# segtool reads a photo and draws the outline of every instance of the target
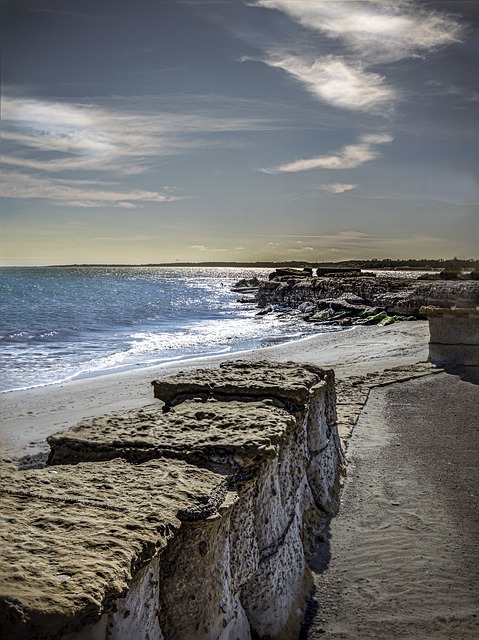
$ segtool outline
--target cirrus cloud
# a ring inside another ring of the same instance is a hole
[[[396,96],[396,92],[384,83],[384,78],[378,74],[365,71],[361,63],[349,63],[343,58],[332,55],[310,61],[300,56],[289,55],[282,57],[264,60],[269,66],[279,68],[296,78],[317,98],[339,108],[362,111],[377,112],[391,105]]]
[[[48,200],[56,204],[72,207],[93,208],[105,207],[105,206],[129,209],[140,207],[147,203],[164,203],[184,199],[173,194],[171,189],[167,188],[162,191],[139,190],[119,191],[111,187],[108,182],[81,180],[75,181],[58,178],[46,180],[40,177],[18,173],[4,173],[0,179],[0,197],[18,199],[37,199]]]
[[[464,29],[457,19],[446,13],[430,11],[419,7],[408,0],[314,0],[255,0],[254,6],[277,10],[283,12],[305,27],[324,33],[327,37],[338,40],[370,62],[390,62],[423,54],[438,48],[461,41]]]
[[[339,194],[355,189],[357,186],[357,184],[337,183],[330,184],[323,184],[319,187],[323,190],[333,194]]]
[[[367,162],[377,158],[381,153],[375,148],[377,145],[389,143],[393,141],[393,137],[388,134],[372,134],[362,136],[358,143],[345,146],[336,153],[307,159],[302,159],[270,168],[261,169],[262,172],[269,174],[293,173],[315,169],[349,169],[356,168]]]
[[[155,176],[151,189],[133,185],[135,175],[147,173],[158,166],[158,160],[228,144],[216,134],[277,127],[267,116],[258,115],[254,105],[244,101],[234,110],[231,103],[217,106],[214,112],[211,106],[212,97],[199,98],[195,110],[190,107],[176,113],[165,104],[163,110],[137,100],[119,110],[111,104],[105,106],[44,100],[4,95],[2,99],[2,156],[3,176],[0,180],[0,197],[19,199],[45,199],[69,207],[98,208],[106,206],[131,209],[150,203],[165,203],[185,198],[174,194],[169,187],[157,188]],[[109,182],[87,179],[100,173],[109,177]],[[131,177],[125,190],[125,176]]]

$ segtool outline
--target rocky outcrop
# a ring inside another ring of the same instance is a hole
[[[312,277],[313,273],[312,268],[305,267],[303,268],[286,267],[280,268],[282,267],[274,269],[276,270],[270,274],[269,278],[270,280],[275,279],[287,277],[295,277],[299,278],[308,277]]]
[[[7,465],[0,484],[3,493],[0,595],[0,627],[7,638],[92,638],[207,639],[296,638],[312,583],[307,557],[328,516],[337,510],[343,458],[337,429],[333,373],[310,365],[238,362],[215,369],[199,370],[153,382],[155,395],[165,403],[89,420],[49,438],[51,453],[47,468],[18,472]]]
[[[383,310],[389,315],[420,316],[420,307],[431,305],[449,307],[453,305],[469,307],[479,303],[479,284],[476,280],[460,281],[441,281],[427,282],[404,278],[378,277],[323,277],[321,278],[283,278],[260,283],[257,296],[257,304],[262,308],[272,305],[280,305],[284,307],[298,308],[302,303],[309,302],[321,309],[320,303],[325,300],[341,299],[346,301],[350,298],[365,305]]]
[[[250,292],[255,292],[259,285],[259,279],[255,276],[249,279],[242,279],[237,282],[231,289],[232,291],[245,293]]]
[[[430,331],[429,354],[430,361],[437,364],[473,367],[479,370],[479,308],[443,308],[430,306],[421,308],[421,313],[428,318]]]

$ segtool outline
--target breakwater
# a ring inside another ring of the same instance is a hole
[[[215,369],[195,370],[152,383],[158,402],[140,409],[83,421],[75,427],[49,437],[51,452],[46,468],[14,471],[11,464],[2,464],[2,574],[0,580],[0,627],[5,638],[127,639],[242,638],[264,637],[285,639],[297,636],[312,584],[307,558],[328,519],[338,508],[343,462],[337,425],[334,374],[309,364],[235,361]]]

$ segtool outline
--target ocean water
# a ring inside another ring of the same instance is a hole
[[[242,278],[267,277],[271,269],[130,267],[3,267],[0,271],[0,391],[27,388],[85,376],[100,375],[133,368],[201,356],[233,352],[299,339],[315,332],[332,330],[310,325],[291,315],[270,314],[258,317],[256,305],[239,303],[240,294],[231,291],[231,287]]]

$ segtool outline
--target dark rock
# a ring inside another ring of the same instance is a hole
[[[423,274],[418,277],[417,280],[423,281],[440,280],[441,278],[439,273],[436,273],[432,274]]]
[[[259,285],[259,281],[257,277],[253,277],[250,279],[242,279],[235,284],[231,289],[232,291],[237,292],[251,292],[257,290]]]
[[[301,303],[298,308],[301,313],[306,314],[313,314],[316,309],[316,304],[310,301],[306,301],[302,303]]]
[[[297,277],[301,278],[312,277],[313,271],[311,268],[306,268],[306,267],[302,269],[285,267],[286,268],[278,268],[273,272],[269,276],[269,280],[273,280],[279,277]]]
[[[273,312],[273,308],[270,306],[267,307],[261,310],[256,313],[256,316],[261,316],[266,315]]]
[[[318,277],[345,277],[347,276],[356,277],[361,275],[361,268],[345,267],[331,267],[328,266],[324,267],[319,267],[315,270]]]
[[[457,280],[460,274],[456,271],[444,271],[440,272],[439,277],[442,280]]]
[[[479,305],[479,285],[476,280],[436,281],[428,282],[410,278],[335,277],[333,278],[297,278],[284,281],[275,281],[261,282],[258,289],[257,302],[260,307],[279,305],[286,307],[297,308],[306,301],[315,304],[318,310],[331,307],[334,311],[349,310],[352,314],[356,310],[366,310],[371,307],[377,313],[384,309],[389,315],[402,315],[419,317],[419,310],[422,305],[449,306],[458,305],[462,307]],[[360,298],[363,304],[356,304],[356,298]]]

